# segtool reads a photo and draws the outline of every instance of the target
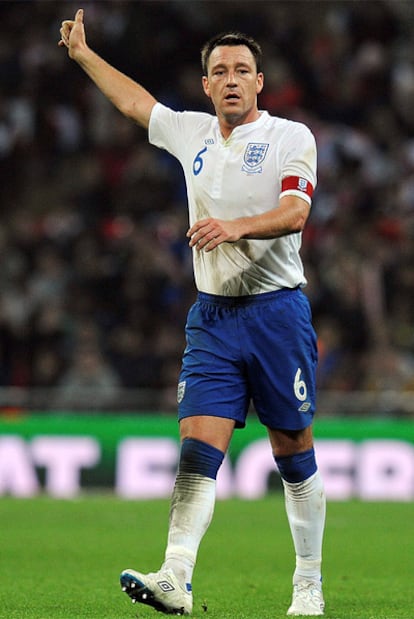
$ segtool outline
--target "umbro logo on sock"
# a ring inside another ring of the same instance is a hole
[[[165,581],[158,581],[157,583],[159,587],[160,587],[162,591],[166,592],[175,590],[175,588],[168,582],[164,580]]]

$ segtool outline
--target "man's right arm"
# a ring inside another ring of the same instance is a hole
[[[83,20],[83,9],[78,9],[74,21],[70,20],[64,21],[60,30],[61,38],[58,45],[67,47],[69,57],[76,61],[102,92],[124,115],[130,118],[146,129],[148,128],[152,109],[157,101],[144,87],[113,67],[87,46]]]

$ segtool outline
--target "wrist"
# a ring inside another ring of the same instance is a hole
[[[91,51],[88,47],[86,43],[82,43],[76,45],[69,49],[69,57],[76,62],[81,65],[85,64],[89,52]]]
[[[237,219],[238,227],[238,235],[240,239],[244,238],[248,238],[252,231],[251,225],[252,223],[252,218],[250,217],[242,217]]]

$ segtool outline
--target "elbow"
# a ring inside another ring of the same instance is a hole
[[[147,106],[140,104],[134,100],[129,103],[122,111],[125,116],[129,119],[133,121],[145,129],[148,129],[150,116],[153,104]]]
[[[120,110],[123,115],[127,118],[131,120],[135,120],[137,113],[136,107],[134,103],[135,102],[120,102],[119,107]]]
[[[304,215],[300,215],[294,222],[291,229],[291,233],[299,233],[303,232],[304,229],[306,224],[307,218],[308,217]]]
[[[285,233],[286,234],[302,233],[304,229],[310,212],[310,204],[306,201],[304,199],[289,195],[282,198],[281,204],[283,215],[284,213]]]
[[[112,98],[111,97],[111,101],[115,107],[119,110],[120,113],[128,119],[137,122],[141,121],[140,120],[139,110],[134,101],[130,101],[122,98],[122,97],[117,96]]]
[[[310,206],[306,203],[302,203],[297,211],[296,216],[293,221],[293,228],[292,232],[299,233],[303,232],[308,218],[310,213]]]

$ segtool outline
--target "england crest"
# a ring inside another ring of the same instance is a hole
[[[186,381],[182,381],[178,383],[177,394],[177,401],[179,404],[183,400],[185,392],[186,385]]]
[[[244,155],[244,162],[242,167],[242,171],[249,173],[262,173],[262,164],[266,156],[269,147],[269,143],[248,143]]]

